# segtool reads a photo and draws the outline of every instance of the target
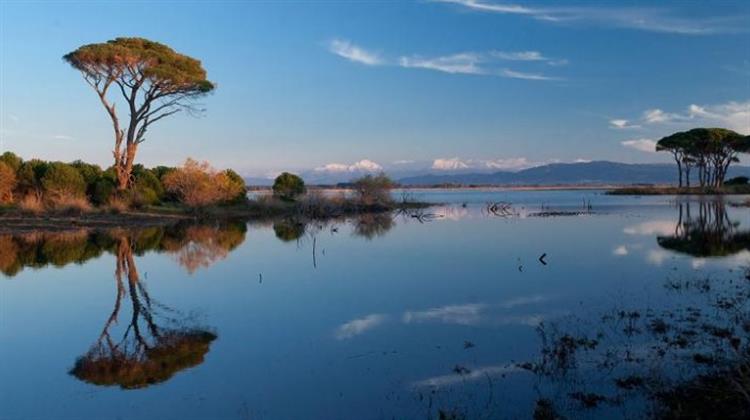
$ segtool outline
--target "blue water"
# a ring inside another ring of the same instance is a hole
[[[108,233],[104,239],[80,231],[66,238],[50,234],[43,238],[0,237],[0,320],[0,418],[176,418],[265,418],[269,419],[436,418],[441,409],[463,412],[469,417],[529,418],[540,393],[537,376],[516,366],[518,362],[537,360],[540,350],[539,324],[578,319],[587,327],[600,325],[599,315],[619,305],[663,307],[673,301],[664,282],[693,278],[732,276],[750,262],[750,252],[742,246],[727,255],[692,255],[660,246],[657,237],[675,236],[681,210],[691,206],[691,220],[697,219],[702,203],[721,213],[737,233],[750,228],[750,211],[724,203],[676,197],[615,197],[596,191],[436,191],[414,191],[414,198],[444,203],[419,217],[410,214],[303,226],[304,232],[289,221],[186,228],[177,233]],[[108,383],[94,372],[88,376],[71,374],[78,360],[94,347],[112,357],[103,330],[134,360],[157,359],[147,349],[159,348],[144,316],[139,320],[145,344],[141,348],[130,327],[134,309],[128,284],[142,286],[147,292],[135,292],[141,302],[152,301],[149,312],[161,335],[183,331],[209,332],[216,335],[197,359],[163,377],[124,379],[113,373]],[[642,406],[635,402],[626,409],[607,407],[567,413],[572,417],[637,416]],[[512,202],[513,214],[502,218],[487,212],[487,201]],[[100,255],[54,256],[83,245],[102,248]],[[133,263],[120,271],[120,306],[116,321],[106,325],[118,300],[118,268],[131,257]],[[548,218],[535,213],[560,209],[581,214]]]

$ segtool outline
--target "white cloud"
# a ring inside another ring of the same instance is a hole
[[[481,319],[481,312],[488,306],[484,304],[464,304],[462,305],[449,305],[441,307],[432,308],[424,311],[409,311],[405,312],[402,319],[404,323],[413,323],[437,321],[449,324],[468,325],[478,324]]]
[[[483,161],[482,165],[489,169],[510,170],[517,170],[524,169],[532,167],[539,165],[530,161],[524,157],[518,157],[520,158],[498,159]]]
[[[648,123],[663,123],[670,122],[681,119],[680,115],[672,113],[667,113],[662,110],[657,108],[658,109],[651,109],[644,111],[643,115],[643,119]]]
[[[468,53],[461,53],[445,56],[430,58],[426,58],[418,56],[412,56],[410,57],[402,56],[399,61],[400,66],[406,68],[417,68],[428,69],[453,74],[470,74],[477,75],[486,74],[486,71],[479,66],[482,60],[479,54],[466,52]]]
[[[642,126],[638,125],[630,124],[630,121],[625,119],[613,119],[609,121],[610,127],[610,128],[617,129],[630,129],[639,128]]]
[[[451,55],[428,58],[419,56],[401,57],[398,63],[405,68],[417,68],[433,70],[453,74],[490,75],[518,79],[540,81],[561,80],[556,77],[552,77],[537,73],[522,72],[509,69],[499,69],[490,67],[494,58],[531,61],[535,61],[534,56],[539,60],[548,60],[536,52],[507,53],[499,52],[493,52],[486,54],[471,52],[464,52]]]
[[[657,142],[651,139],[642,138],[640,139],[634,139],[622,141],[621,145],[625,147],[634,149],[643,152],[652,153],[656,153],[656,146]]]
[[[642,7],[607,7],[573,6],[533,7],[482,0],[434,0],[439,2],[456,4],[475,11],[504,14],[512,14],[530,17],[542,21],[568,25],[580,24],[595,25],[612,28],[622,28],[654,32],[670,33],[688,35],[703,35],[721,33],[735,33],[747,31],[742,16],[708,17],[697,17],[687,18],[676,16],[669,10],[664,8]]]
[[[502,4],[492,3],[480,0],[436,0],[437,2],[454,3],[473,9],[481,11],[500,13],[533,15],[537,12],[533,9],[532,9],[518,5],[508,4]]]
[[[367,65],[377,65],[384,64],[384,60],[376,53],[368,51],[351,43],[352,42],[346,40],[334,39],[329,43],[328,47],[330,52],[351,61]]]
[[[448,375],[442,375],[433,377],[418,381],[414,383],[414,387],[443,387],[458,384],[463,384],[470,381],[484,380],[488,377],[499,376],[510,373],[523,371],[513,363],[507,365],[489,366],[479,367],[471,370],[467,373],[456,373]]]
[[[365,159],[357,162],[350,166],[350,171],[358,171],[375,172],[380,171],[384,168],[382,166],[370,160]]]
[[[688,107],[688,114],[691,119],[695,119],[722,126],[739,132],[745,134],[750,134],[750,100],[743,102],[729,102],[724,104],[703,106],[693,104]]]
[[[435,159],[432,165],[432,169],[439,170],[453,170],[468,169],[469,165],[468,163],[456,157],[457,158],[443,158]]]
[[[338,327],[335,332],[335,337],[339,340],[348,339],[363,333],[382,324],[386,320],[386,316],[382,314],[371,314],[361,318],[352,320]]]
[[[367,159],[364,159],[352,164],[330,163],[313,169],[318,172],[378,172],[383,170],[383,167],[377,163]]]
[[[537,51],[518,51],[514,52],[500,51],[492,51],[488,54],[493,58],[510,61],[543,62],[551,66],[561,66],[569,64],[569,60],[565,59],[556,59],[548,57]]]
[[[547,76],[537,73],[531,73],[516,71],[508,69],[503,69],[500,74],[505,77],[519,79],[528,80],[543,81],[560,80],[560,78]]]
[[[617,247],[613,250],[613,254],[617,256],[625,256],[629,254],[629,250],[628,249],[625,245],[622,245]]]
[[[397,160],[393,162],[391,162],[395,165],[403,165],[415,163],[415,161],[413,160]]]
[[[743,134],[750,134],[750,100],[742,102],[732,101],[722,104],[706,105],[690,104],[684,113],[674,112],[667,112],[661,109],[655,108],[644,111],[642,118],[643,122],[650,124],[675,124],[689,126],[701,125],[706,126],[714,126],[732,129]],[[611,124],[615,121],[627,121],[625,120],[611,120]]]
[[[500,59],[514,61],[548,61],[549,59],[543,56],[540,52],[536,51],[505,52],[501,51],[492,51],[491,54],[493,56]]]
[[[558,80],[558,78],[551,77],[538,73],[530,73],[507,69],[499,69],[491,64],[496,64],[498,60],[537,62],[542,62],[555,66],[563,65],[569,62],[565,59],[551,59],[536,51],[521,51],[511,52],[501,51],[479,52],[462,52],[441,56],[427,57],[419,55],[401,55],[396,63],[390,62],[374,52],[368,51],[346,40],[334,39],[327,44],[330,52],[351,61],[367,65],[397,65],[404,68],[424,69],[453,74],[480,75],[488,75],[528,80]]]
[[[68,135],[61,134],[57,134],[52,136],[52,138],[56,140],[73,140],[73,137]]]

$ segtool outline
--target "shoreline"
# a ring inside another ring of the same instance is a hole
[[[247,223],[288,219],[306,221],[324,221],[340,218],[352,218],[361,216],[423,209],[439,205],[439,203],[411,202],[407,203],[398,203],[385,207],[376,206],[363,208],[335,208],[327,213],[306,213],[296,207],[280,208],[245,206],[240,206],[209,209],[203,212],[197,213],[181,208],[154,208],[137,211],[114,213],[102,209],[84,213],[52,213],[33,214],[10,208],[0,209],[0,234],[15,234],[39,231],[59,232],[83,229],[88,230],[102,230],[122,228],[126,229],[173,226],[181,222],[210,222],[241,221]]]

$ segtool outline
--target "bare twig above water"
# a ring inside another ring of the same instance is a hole
[[[488,214],[503,218],[511,217],[519,215],[513,208],[512,204],[508,202],[488,202],[485,207]]]

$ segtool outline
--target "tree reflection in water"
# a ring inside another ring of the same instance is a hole
[[[117,263],[115,271],[116,295],[113,311],[108,318],[98,339],[86,354],[77,360],[70,373],[82,381],[103,386],[119,386],[124,389],[141,388],[168,380],[179,371],[201,364],[212,342],[218,336],[206,329],[187,325],[188,320],[182,319],[180,313],[152,299],[140,277],[135,263],[133,241],[126,233],[112,233],[116,244],[115,252]],[[112,327],[117,325],[122,307],[122,299],[129,297],[132,312],[128,325],[120,339],[113,339]]]
[[[135,257],[150,252],[163,252],[175,255],[177,262],[191,274],[200,268],[209,266],[225,258],[245,240],[246,223],[216,223],[211,224],[183,224],[175,226],[99,231],[34,232],[15,235],[0,235],[0,270],[8,277],[16,276],[25,267],[39,268],[51,265],[60,267],[73,263],[81,264],[108,252],[116,257],[115,278],[116,290],[114,308],[107,319],[100,335],[88,352],[77,360],[70,374],[85,382],[106,386],[118,386],[124,389],[141,388],[170,379],[176,372],[201,364],[216,334],[208,329],[200,327],[191,319],[151,298],[136,266]],[[129,318],[123,332],[118,329],[118,321],[125,316]],[[123,314],[125,305],[131,310],[128,315]]]
[[[273,229],[275,234],[278,239],[284,242],[298,241],[306,234],[313,236],[325,229],[329,229],[332,233],[338,231],[338,223],[350,223],[352,227],[352,234],[359,237],[370,239],[383,236],[395,226],[395,222],[392,214],[388,213],[378,213],[376,214],[365,214],[349,218],[331,219],[324,221],[313,221],[303,218],[289,218],[276,220],[273,224]]]
[[[657,237],[658,244],[663,248],[697,257],[719,257],[732,255],[744,250],[750,249],[750,230],[740,230],[739,223],[730,220],[724,202],[719,200],[694,203],[678,203],[679,215],[678,221],[675,227],[674,235]]]
[[[247,228],[245,223],[189,224],[179,224],[175,226],[131,229],[114,229],[103,231],[80,230],[57,232],[35,232],[12,235],[8,234],[0,235],[0,272],[9,277],[15,276],[25,268],[42,268],[48,266],[62,267],[71,264],[82,264],[89,260],[99,257],[106,252],[117,256],[119,239],[124,235],[130,238],[130,243],[133,253],[139,256],[149,252],[167,253],[174,255],[177,262],[191,274],[200,268],[206,268],[225,258],[245,240]]]
[[[235,249],[244,242],[246,233],[246,226],[243,222],[234,224],[192,225],[184,227],[180,232],[170,232],[162,242],[162,246],[165,251],[174,254],[179,264],[192,274],[200,268],[206,268],[225,258]]]

